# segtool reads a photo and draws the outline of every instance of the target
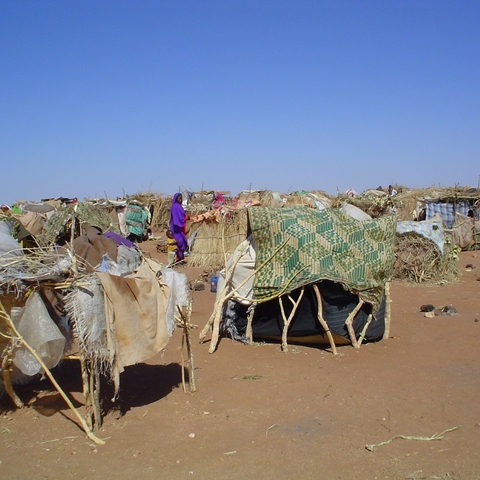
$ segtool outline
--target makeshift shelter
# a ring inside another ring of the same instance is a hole
[[[189,232],[190,255],[188,260],[189,266],[196,267],[201,267],[222,268],[225,264],[226,259],[230,256],[240,242],[246,237],[247,229],[247,208],[227,209],[222,208],[212,212],[207,219],[193,224]]]
[[[114,383],[116,396],[119,390],[121,373],[125,367],[148,359],[165,348],[177,324],[183,327],[189,349],[189,321],[191,306],[186,276],[141,255],[134,246],[128,247],[120,236],[106,237],[99,243],[100,247],[112,242],[118,246],[116,262],[109,256],[107,247],[96,266],[88,262],[88,250],[75,250],[76,239],[62,249],[52,246],[26,251],[11,237],[5,222],[0,222],[0,340],[1,369],[0,392],[5,391],[19,408],[24,405],[14,390],[14,385],[32,378],[41,371],[46,374],[73,410],[78,414],[56,382],[50,370],[62,360],[69,359],[80,360],[82,368],[82,377],[87,413],[86,421],[79,417],[87,434],[97,442],[91,430],[101,424],[99,376],[104,374]],[[193,360],[189,351],[189,387],[194,389]],[[101,233],[86,229],[85,241],[90,240],[93,248],[96,244],[91,235],[103,238]],[[75,215],[71,224],[72,236],[76,228]]]
[[[187,213],[190,217],[189,242],[191,246],[189,261],[190,266],[221,269],[225,265],[226,259],[230,256],[237,246],[247,236],[247,210],[257,206],[273,208],[282,208],[286,206],[307,206],[320,209],[330,207],[330,200],[321,192],[312,193],[300,191],[290,195],[281,195],[277,192],[265,190],[244,190],[232,199],[226,199],[221,203],[217,201],[219,192],[210,192],[209,200],[211,204],[202,209],[190,204],[190,198],[196,198],[199,202],[206,194],[199,194],[195,197],[189,197],[189,203],[187,207]]]
[[[457,280],[459,273],[456,263],[458,259],[457,250],[461,250],[447,233],[441,216],[437,214],[428,220],[418,221],[397,221],[395,245],[395,260],[392,278],[396,280],[418,283],[447,283]]]
[[[446,235],[450,236],[454,244],[458,245],[463,249],[475,249],[479,248],[477,232],[478,231],[476,222],[480,222],[480,190],[475,188],[459,187],[454,188],[436,189],[431,189],[422,192],[422,195],[417,196],[417,202],[416,209],[419,220],[429,220],[438,215],[442,218],[444,225]]]
[[[332,329],[326,316],[328,304],[341,315],[339,335],[348,339],[351,344],[358,347],[364,339],[378,339],[388,334],[389,322],[389,301],[384,299],[394,262],[395,218],[390,216],[372,220],[359,221],[344,214],[338,209],[318,210],[302,206],[279,208],[253,207],[248,210],[248,230],[251,236],[239,246],[228,261],[219,283],[214,311],[201,333],[201,340],[212,330],[209,352],[215,351],[220,334],[229,330],[228,311],[239,310],[238,304],[248,307],[244,336],[245,342],[251,342],[255,336],[255,328],[265,324],[258,317],[257,311],[272,317],[271,309],[261,309],[261,305],[271,301],[278,302],[277,323],[284,351],[288,348],[287,339],[305,311],[314,311],[315,329],[308,331],[301,329],[301,337],[321,332],[327,338],[334,352],[336,352]],[[386,324],[369,337],[368,330],[384,319]],[[309,305],[300,305],[304,297]],[[290,308],[284,306],[289,302]]]
[[[377,218],[387,215],[391,215],[396,212],[397,204],[397,199],[394,197],[390,197],[387,193],[382,190],[367,190],[361,194],[349,195],[348,193],[340,194],[332,200],[332,207],[339,208],[349,204],[355,206],[373,218]]]

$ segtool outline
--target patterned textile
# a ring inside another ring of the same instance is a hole
[[[345,288],[373,306],[373,312],[377,311],[383,295],[385,283],[393,273],[395,229],[395,218],[390,216],[372,220],[358,221],[344,214],[337,209],[318,210],[302,206],[283,208],[252,207],[248,210],[250,227],[254,238],[256,249],[256,273],[254,283],[254,296],[256,301],[263,302],[303,286],[326,279],[343,284]]]
[[[442,219],[438,214],[431,219],[423,221],[406,221],[398,222],[397,225],[396,230],[398,234],[403,234],[413,232],[418,234],[435,243],[442,255],[443,253],[445,238]]]
[[[451,203],[442,203],[438,202],[426,203],[425,206],[426,220],[431,219],[436,214],[440,214],[442,217],[444,222],[447,229],[452,229],[454,225],[455,219],[455,213],[459,213],[467,216],[468,211],[473,207],[466,201],[460,201],[455,204]]]
[[[128,227],[128,231],[138,236],[141,236],[145,227],[146,221],[148,216],[145,210],[140,206],[132,204],[129,204],[127,208],[126,223]]]

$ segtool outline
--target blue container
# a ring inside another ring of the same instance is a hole
[[[218,276],[212,276],[210,279],[210,290],[212,293],[216,293],[217,291]]]

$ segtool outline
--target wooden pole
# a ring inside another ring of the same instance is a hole
[[[288,299],[292,302],[293,306],[290,314],[287,319],[284,309],[282,298],[282,296],[279,297],[279,302],[283,320],[284,320],[284,327],[282,333],[282,352],[288,352],[288,342],[287,344],[288,331],[291,322],[294,316],[302,298],[304,294],[305,287],[301,287],[298,299],[296,301],[288,294]]]
[[[366,332],[373,318],[373,315],[370,313],[360,335],[358,343],[359,343],[359,348],[365,338]]]
[[[257,305],[256,301],[249,306],[247,313],[247,322],[246,331],[245,335],[248,340],[248,341],[251,345],[253,342],[253,335],[252,324],[255,311]]]
[[[3,352],[4,356],[2,363],[2,374],[3,382],[5,390],[17,408],[22,408],[25,406],[21,399],[17,395],[13,388],[10,375],[12,361],[11,356],[11,351]],[[10,346],[6,348],[10,351]]]
[[[390,286],[390,282],[386,282],[385,287],[385,328],[384,332],[383,339],[388,339],[389,337],[390,332],[391,314],[391,299]]]
[[[321,325],[325,331],[329,340],[332,351],[334,355],[337,355],[337,351],[335,343],[329,327],[326,321],[324,320],[323,315],[322,301],[320,293],[317,284],[314,283],[313,286],[317,301],[317,317]]]
[[[364,301],[363,300],[359,300],[359,302],[352,312],[350,313],[345,322],[349,335],[351,342],[355,349],[360,347],[356,338],[354,330],[352,324],[356,315],[362,307],[364,303]]]
[[[191,323],[190,323],[192,307],[191,302],[186,309],[186,313],[183,312],[181,308],[177,304],[177,310],[181,320],[180,325],[183,329],[181,353],[182,359],[182,384],[184,392],[186,392],[184,369],[184,348],[186,347],[188,362],[189,387],[191,392],[195,392],[196,390],[195,369],[193,351],[191,345],[191,340],[190,333]]]

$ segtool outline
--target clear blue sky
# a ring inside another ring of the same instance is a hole
[[[169,195],[180,189],[213,190],[271,189],[286,193],[300,189],[323,190],[330,194],[352,188],[358,191],[396,183],[414,188],[434,186],[477,186],[480,173],[480,0],[326,0],[320,1],[284,0],[93,0],[0,0],[0,142],[1,176],[0,203],[64,196],[110,197],[147,191]]]

